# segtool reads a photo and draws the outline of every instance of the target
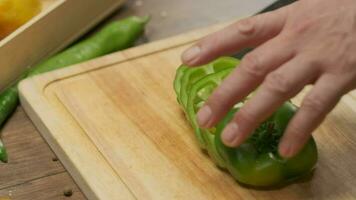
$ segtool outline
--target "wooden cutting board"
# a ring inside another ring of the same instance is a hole
[[[23,81],[20,86],[21,100],[26,111],[47,141],[89,199],[244,199],[356,199],[356,119],[356,92],[345,96],[337,107],[328,117],[323,125],[316,131],[315,135],[318,145],[320,158],[313,177],[285,187],[268,191],[245,188],[236,183],[228,174],[218,169],[198,147],[193,131],[188,124],[177,102],[172,86],[176,68],[180,65],[180,56],[183,50],[199,38],[223,26],[223,24],[196,31],[131,49],[68,68],[39,76]],[[299,102],[301,95],[294,101]]]

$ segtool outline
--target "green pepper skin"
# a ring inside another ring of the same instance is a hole
[[[219,153],[225,162],[228,170],[238,182],[251,186],[262,187],[269,187],[283,184],[303,176],[308,173],[314,168],[317,161],[317,150],[315,142],[313,138],[310,139],[301,151],[295,157],[288,159],[283,159],[275,152],[258,153],[257,149],[251,142],[247,141],[238,147],[236,148],[231,148],[224,145],[221,140],[221,134],[223,129],[232,118],[238,109],[232,109],[227,115],[217,126],[215,142]],[[271,118],[277,129],[283,133],[289,121],[296,111],[296,108],[291,102],[287,102],[277,110]]]
[[[185,72],[185,71],[189,69],[187,66],[181,66],[179,67],[178,67],[176,71],[176,75],[174,81],[174,88],[176,94],[177,94],[177,100],[181,105],[180,98],[179,99],[178,97],[180,97],[181,81],[183,76]]]
[[[132,16],[121,20],[109,23],[100,30],[82,41],[80,41],[67,49],[53,56],[32,68],[20,77],[20,80],[24,78],[33,76],[79,63],[105,55],[113,52],[131,47],[144,31],[145,25],[149,21],[149,17],[142,17]],[[17,82],[3,91],[0,95],[0,128],[2,127],[6,120],[10,117],[17,107],[19,101],[17,85],[19,83]],[[0,160],[4,162],[7,161],[7,154],[4,146],[0,144]]]

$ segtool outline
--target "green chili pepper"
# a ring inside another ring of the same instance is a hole
[[[134,17],[129,17],[122,20],[113,22],[109,24],[97,33],[62,52],[52,57],[36,66],[30,70],[29,75],[30,76],[50,71],[92,59],[113,52],[127,48],[132,46],[139,36],[143,33],[145,25],[148,21],[150,17],[139,18],[141,17],[132,16]]]
[[[18,92],[17,87],[11,87],[7,89],[2,93],[0,95],[0,121],[2,126],[2,122],[6,121],[8,117],[8,113],[13,113],[16,108],[18,104]]]
[[[110,23],[104,27],[98,32],[58,54],[33,67],[27,72],[25,77],[29,77],[76,64],[95,58],[120,50],[125,49],[132,46],[140,35],[144,32],[144,28],[150,17],[140,17],[132,16],[119,21],[117,21]],[[0,128],[3,124],[9,118],[16,108],[18,104],[18,94],[17,83],[3,91],[0,95]],[[6,161],[3,159],[7,158],[5,149],[0,144],[0,161]]]
[[[315,142],[312,137],[302,150],[295,157],[288,159],[284,159],[279,156],[277,148],[280,140],[289,121],[293,116],[298,108],[290,102],[286,102],[267,120],[261,124],[243,144],[236,148],[231,148],[224,145],[221,140],[221,132],[234,115],[246,100],[244,100],[236,105],[216,127],[208,130],[199,128],[196,119],[196,114],[201,106],[204,104],[212,92],[233,69],[240,62],[236,59],[224,57],[200,67],[202,70],[198,73],[196,68],[190,68],[186,66],[181,66],[177,71],[176,79],[174,85],[177,96],[185,112],[187,117],[193,128],[200,145],[205,148],[212,159],[219,167],[226,168],[238,182],[248,185],[262,187],[267,187],[282,184],[291,181],[307,174],[313,169],[317,161],[317,150]],[[213,63],[217,66],[222,67],[222,70],[210,70]],[[188,97],[181,97],[184,92]],[[193,78],[184,78],[189,76],[193,76]]]
[[[18,92],[17,87],[11,87],[7,89],[2,93],[0,95],[0,122],[1,122],[0,127],[1,129],[2,123],[6,121],[9,115],[15,111],[18,104]],[[0,161],[4,162],[8,162],[7,161],[8,158],[6,149],[1,140],[0,141]]]

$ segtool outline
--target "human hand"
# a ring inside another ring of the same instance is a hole
[[[299,109],[288,125],[279,145],[279,154],[284,157],[292,157],[301,149],[308,140],[312,133],[335,106],[341,97],[348,92],[356,88],[356,39],[356,0],[300,0],[288,6],[275,11],[251,17],[237,22],[220,31],[206,37],[182,54],[182,59],[185,64],[192,66],[200,65],[220,56],[231,54],[248,47],[255,47],[255,49],[244,57],[239,67],[234,70],[213,93],[198,113],[198,122],[201,127],[206,128],[212,127],[225,116],[232,106],[243,99],[258,87],[255,94],[239,111],[223,132],[222,139],[227,146],[238,146],[248,137],[259,124],[270,116],[282,103],[296,95],[308,84],[314,85],[311,91],[305,96]]]

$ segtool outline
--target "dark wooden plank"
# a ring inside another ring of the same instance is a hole
[[[0,164],[0,189],[22,183],[34,179],[65,171],[65,170],[59,161],[52,161],[55,156],[48,146],[36,130],[32,123],[25,114],[22,108],[19,107],[16,112],[8,122],[2,132],[2,137],[8,151],[9,157],[9,162],[6,164]]]
[[[0,190],[0,198],[8,198],[12,200],[25,200],[29,199],[38,200],[59,200],[63,199],[68,200],[72,199],[75,200],[79,200],[86,199],[78,188],[71,179],[71,177],[65,172],[63,172],[58,174],[39,179],[32,180],[32,181],[21,184],[14,187],[11,187]]]

